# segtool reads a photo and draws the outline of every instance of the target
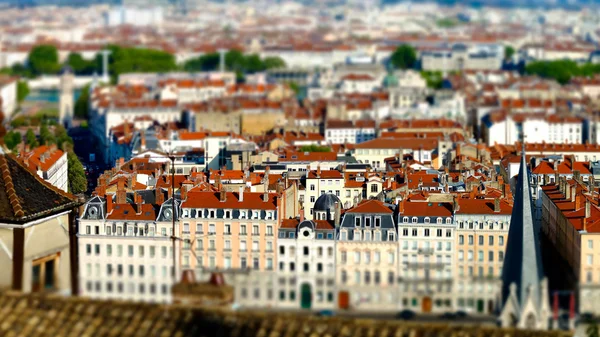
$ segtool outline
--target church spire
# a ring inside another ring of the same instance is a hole
[[[539,229],[534,222],[533,209],[525,150],[523,145],[521,162],[515,192],[514,203],[506,248],[506,257],[503,264],[502,283],[502,301],[505,307],[508,305],[513,307],[512,312],[517,317],[522,317],[527,302],[531,302],[536,309],[540,310],[548,299],[543,280],[545,279],[542,262],[539,235]]]

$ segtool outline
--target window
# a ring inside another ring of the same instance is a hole
[[[593,240],[588,240],[588,247],[589,249],[593,249]]]
[[[449,238],[452,236],[452,233],[450,229],[447,229],[446,232],[446,237]]]
[[[295,264],[294,262],[290,262],[290,271],[295,271]]]
[[[247,234],[246,229],[246,225],[241,225],[240,228],[240,233],[241,235],[245,235]]]
[[[375,252],[374,253],[374,263],[379,264],[380,262],[380,253],[381,252],[377,251]]]
[[[593,263],[593,256],[594,255],[588,254],[586,258],[587,264],[588,265],[592,265]]]
[[[489,251],[488,254],[488,259],[490,262],[494,261],[494,253],[491,251]]]
[[[259,260],[260,259],[256,257],[254,258],[253,259],[253,268],[257,270],[260,268]]]
[[[259,251],[259,242],[257,241],[253,241],[252,244],[252,251],[256,251],[255,252]]]
[[[355,227],[360,227],[361,225],[361,218],[359,217],[355,217]]]
[[[381,218],[379,217],[375,217],[374,221],[374,225],[377,229],[378,228],[381,226]]]
[[[459,250],[458,255],[458,259],[459,261],[463,261],[464,259],[464,252],[461,250]]]
[[[498,239],[499,242],[499,245],[502,246],[504,245],[504,236],[500,236],[498,237],[499,241]]]
[[[347,282],[347,272],[344,270],[342,270],[341,273],[341,282],[344,284],[348,283]]]
[[[370,263],[370,252],[365,252],[364,255],[365,259],[365,263],[368,264]]]
[[[308,256],[309,254],[309,247],[305,246],[304,248],[303,246],[303,252],[304,256]]]
[[[355,284],[360,284],[361,277],[360,272],[361,271],[355,271]]]
[[[442,237],[443,233],[442,235],[442,229],[437,229],[436,233],[437,235],[437,237]]]
[[[209,230],[208,234],[214,234],[216,233],[215,224],[209,224]]]
[[[240,268],[242,269],[246,269],[247,267],[247,259],[244,257],[243,256],[240,260]]]
[[[309,272],[309,265],[308,263],[304,263],[303,266],[303,271],[305,272]]]
[[[257,225],[253,225],[252,230],[252,235],[259,235],[259,226]]]
[[[358,251],[354,253],[354,262],[357,264],[359,264],[361,259],[361,255]]]
[[[197,224],[196,225],[196,232],[199,233],[203,233],[203,224],[199,223]]]
[[[101,245],[97,244],[95,246],[95,254],[98,255],[100,254],[100,246]]]
[[[499,252],[499,257],[498,259],[501,263],[504,259],[504,252],[500,251],[502,252]]]
[[[371,276],[370,271],[365,271],[364,275],[365,279],[365,284],[370,284],[370,279],[371,277],[370,278],[370,274]]]
[[[488,235],[488,244],[489,246],[493,246],[494,244],[494,238],[491,234],[489,237]]]
[[[458,243],[462,245],[463,243],[464,245],[464,235],[459,235],[458,241],[459,241]]]
[[[341,254],[341,262],[342,264],[346,264],[347,260],[347,253],[346,251],[342,251]]]
[[[59,253],[53,254],[46,257],[40,258],[32,261],[31,278],[31,292],[38,292],[48,290],[54,290],[56,287],[57,280],[55,279],[58,272],[58,263]]]
[[[474,241],[474,239],[473,235],[469,235],[468,238],[468,243],[469,245],[473,245]]]
[[[128,245],[128,253],[129,257],[133,257],[134,253],[134,249],[133,245]]]
[[[478,261],[482,262],[483,260],[483,252],[484,251],[480,250],[478,252]]]
[[[425,229],[424,231],[424,235],[425,237],[429,237],[430,235],[430,231],[429,229]]]
[[[389,264],[393,264],[394,262],[394,253],[392,252],[388,252],[388,262]]]
[[[484,236],[482,235],[481,234],[478,238],[478,243],[479,245],[483,245],[484,243]]]
[[[473,252],[474,251],[470,250],[468,252],[468,260],[471,261],[473,260]]]
[[[91,244],[86,244],[86,253],[87,255],[91,255],[92,251],[92,249]]]
[[[139,257],[144,257],[144,246],[139,246]]]

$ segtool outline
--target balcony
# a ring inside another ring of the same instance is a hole
[[[437,262],[406,262],[407,267],[411,268],[428,269],[443,269],[446,265],[445,263]]]
[[[417,254],[428,255],[433,254],[434,252],[434,248],[419,248],[417,252],[419,253]]]

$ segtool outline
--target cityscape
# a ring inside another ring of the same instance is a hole
[[[598,337],[600,317],[600,7],[593,1],[273,1],[129,0],[99,1],[17,0],[0,3],[0,336],[557,336]]]

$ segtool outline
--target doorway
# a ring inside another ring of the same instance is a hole
[[[427,297],[423,297],[422,302],[422,312],[425,313],[430,313],[432,309],[432,301],[431,297],[425,296]]]
[[[311,285],[307,283],[303,283],[301,287],[301,308],[304,309],[311,309],[312,303],[312,294]]]

